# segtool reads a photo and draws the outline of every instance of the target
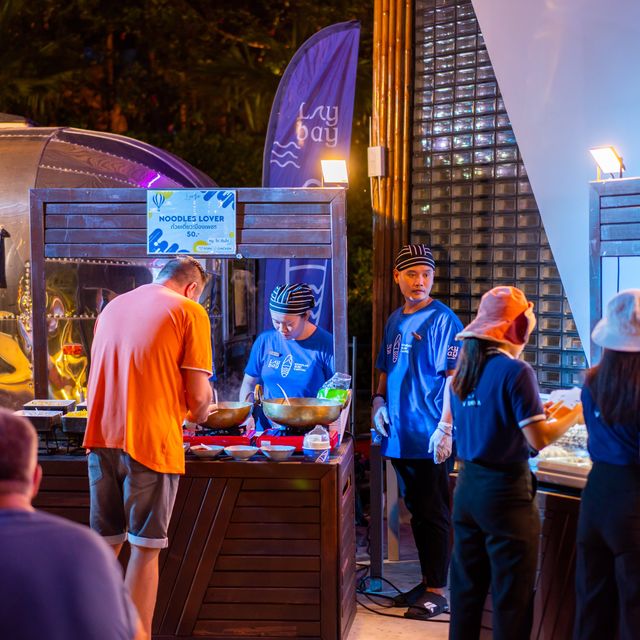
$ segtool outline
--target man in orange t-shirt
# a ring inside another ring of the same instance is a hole
[[[88,460],[91,504],[90,525],[119,553],[125,540],[129,541],[131,549],[125,580],[149,637],[157,592],[159,551],[168,545],[167,531],[177,491],[179,475],[185,473],[181,426],[185,418],[194,422],[205,421],[212,398],[209,381],[212,371],[211,331],[208,316],[198,301],[206,283],[206,273],[198,261],[188,256],[169,260],[154,283],[145,285],[117,297],[108,304],[98,318],[91,354],[91,365],[88,382],[88,422],[83,445],[90,449]]]

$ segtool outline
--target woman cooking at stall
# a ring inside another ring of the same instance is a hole
[[[333,335],[310,322],[311,312],[315,305],[315,300],[309,284],[300,283],[276,286],[270,295],[269,308],[274,329],[265,331],[257,337],[252,347],[239,395],[241,401],[245,400],[259,382],[263,385],[264,398],[300,397],[315,397],[322,384],[334,375]],[[259,427],[266,429],[271,427],[266,418],[260,414]]]

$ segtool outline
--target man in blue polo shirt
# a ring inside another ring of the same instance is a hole
[[[387,321],[376,365],[380,373],[377,390],[372,399],[373,428],[382,435],[382,454],[390,459],[401,482],[405,503],[412,516],[411,525],[421,565],[422,581],[412,589],[396,598],[395,605],[410,607],[404,616],[425,619],[449,610],[444,596],[450,553],[449,547],[450,513],[447,468],[443,463],[451,453],[452,424],[449,405],[448,380],[455,368],[459,344],[454,338],[463,326],[451,309],[430,297],[434,279],[435,262],[429,248],[421,244],[413,244],[402,247],[395,261],[394,278],[405,300],[403,306],[393,312]]]

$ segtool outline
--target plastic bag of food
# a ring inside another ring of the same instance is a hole
[[[337,400],[344,404],[348,397],[348,391],[351,385],[351,377],[349,374],[337,372],[331,378],[324,383],[317,393],[317,397]]]

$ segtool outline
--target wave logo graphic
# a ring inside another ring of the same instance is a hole
[[[274,141],[271,154],[270,164],[275,164],[282,168],[292,165],[300,170],[300,164],[297,164],[300,160],[298,153],[301,148],[298,144],[292,141],[284,145],[276,141]]]
[[[399,355],[401,346],[401,334],[398,334],[395,339],[393,345],[392,362],[395,364],[398,360]]]
[[[293,260],[287,259],[285,265],[285,281],[289,284],[298,281],[307,283],[313,291],[316,302],[315,306],[311,311],[311,319],[316,325],[320,320],[324,301],[327,272],[327,264],[318,264],[308,263],[292,264]],[[298,276],[296,272],[301,273]]]
[[[283,361],[280,369],[282,377],[285,378],[289,375],[292,367],[293,361],[291,354],[290,354],[285,357]]]

